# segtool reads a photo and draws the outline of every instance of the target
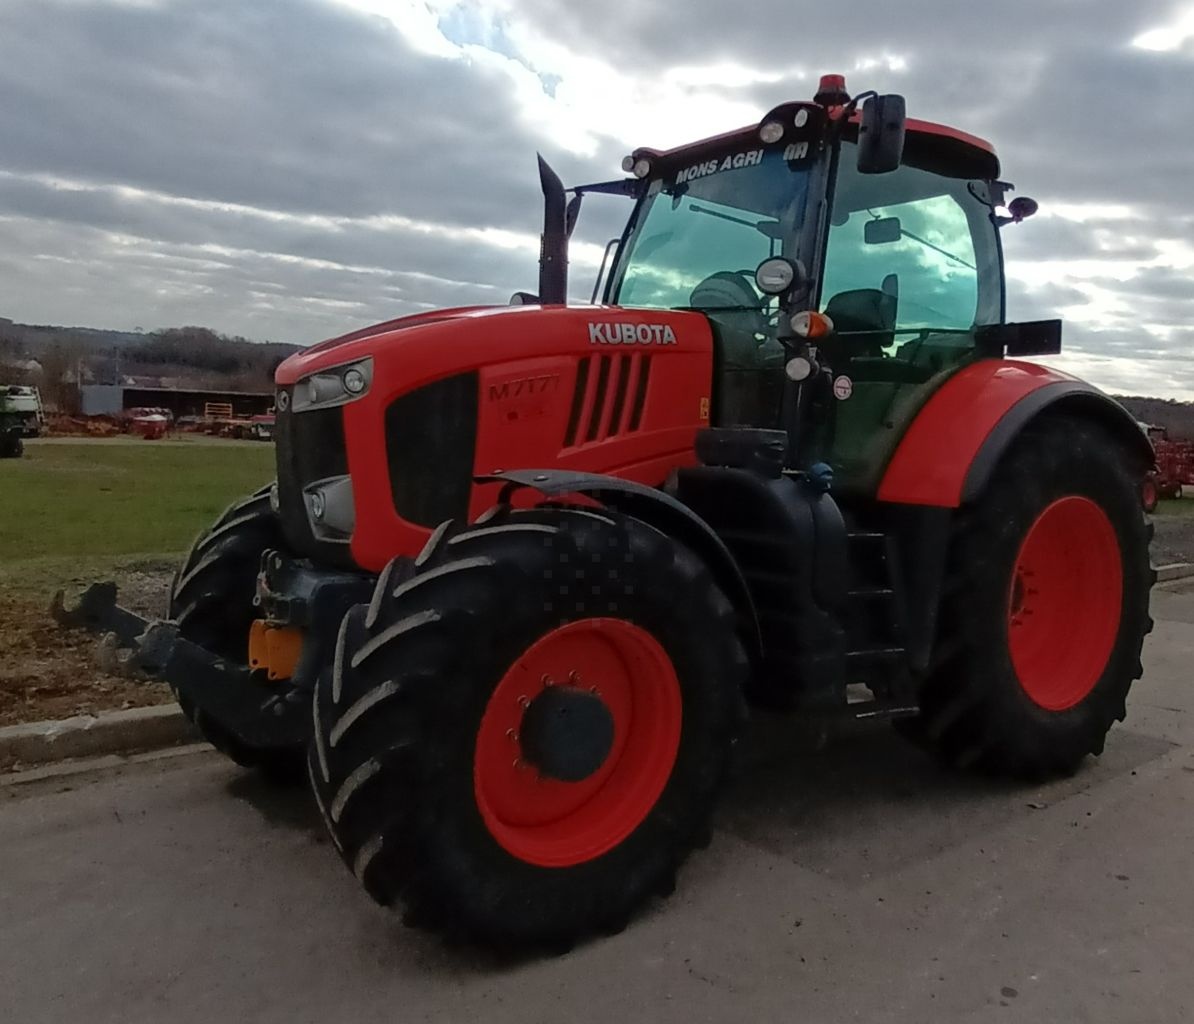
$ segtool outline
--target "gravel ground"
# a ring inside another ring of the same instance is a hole
[[[1194,516],[1157,516],[1152,520],[1155,524],[1155,532],[1151,552],[1153,565],[1164,565],[1180,562],[1194,562]]]

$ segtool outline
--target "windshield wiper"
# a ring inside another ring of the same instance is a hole
[[[976,267],[960,257],[929,241],[913,233],[901,228],[901,234],[911,239],[972,270],[976,270]]]
[[[753,221],[737,217],[692,204],[690,208],[693,212],[705,214],[734,223],[753,228],[768,238],[775,240],[780,239],[780,222],[771,220]]]

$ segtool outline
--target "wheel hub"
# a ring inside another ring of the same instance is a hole
[[[1008,592],[1008,645],[1012,664],[1023,690],[1034,703],[1047,711],[1064,711],[1081,703],[1093,690],[1109,662],[1119,629],[1123,588],[1123,568],[1117,536],[1111,521],[1098,503],[1084,496],[1072,495],[1058,499],[1043,509],[1029,528],[1017,555]]]
[[[614,739],[614,722],[612,714],[598,693],[571,686],[548,686],[532,700],[524,713],[519,735],[523,758],[542,775],[565,782],[579,782],[597,772],[605,762],[612,748]]]
[[[547,632],[516,658],[493,690],[478,727],[474,765],[474,789],[481,818],[500,846],[523,861],[547,867],[568,867],[596,858],[619,844],[643,822],[666,787],[677,757],[683,720],[680,684],[668,653],[648,631],[624,619],[594,617],[570,622]]]

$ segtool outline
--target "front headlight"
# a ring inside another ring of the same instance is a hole
[[[304,487],[304,499],[308,516],[308,521],[313,533],[318,539],[327,541],[346,542],[350,539],[355,527],[355,511],[351,479],[347,476],[338,476],[317,481]]]
[[[367,393],[371,384],[373,363],[371,357],[318,372],[298,381],[294,387],[291,405],[295,413],[314,408],[328,408],[354,401]]]

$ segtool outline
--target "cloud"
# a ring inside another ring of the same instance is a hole
[[[666,146],[752,122],[777,101],[811,95],[821,71],[845,71],[852,87],[903,92],[913,115],[955,124],[998,143],[1006,177],[1043,204],[1038,217],[1005,233],[1013,315],[1066,315],[1070,355],[1108,389],[1194,395],[1194,376],[1184,371],[1194,269],[1187,177],[1194,150],[1175,113],[1194,90],[1193,8],[1155,0],[1128,5],[1102,0],[1055,4],[1011,0],[997,8],[916,0],[900,5],[861,0],[845,12],[760,0],[747,11],[718,0],[694,0],[681,8],[654,0],[608,0],[599,8],[541,0],[6,0],[0,17],[0,316],[129,328],[199,321],[237,334],[306,342],[400,313],[442,304],[502,301],[515,289],[534,288],[540,208],[533,153],[543,151],[569,182],[616,177],[621,156],[636,145]],[[587,294],[602,248],[626,217],[624,199],[587,198],[573,254],[575,295]]]

